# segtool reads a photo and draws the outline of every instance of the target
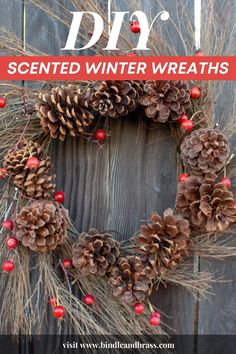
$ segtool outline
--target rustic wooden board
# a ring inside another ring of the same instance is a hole
[[[100,230],[107,229],[107,216],[109,213],[109,142],[103,150],[98,145],[84,139],[71,139],[69,137],[65,143],[53,142],[51,154],[54,161],[55,172],[57,175],[57,189],[65,191],[65,207],[70,210],[70,215],[76,226],[79,231],[86,231],[91,227],[95,226]],[[52,18],[37,8],[29,2],[27,2],[26,13],[27,22],[26,33],[26,42],[32,45],[39,50],[53,55],[61,55],[60,49],[64,46],[68,28],[64,26],[58,21],[52,20]],[[57,333],[66,334],[70,334],[72,330],[66,321],[62,323],[62,327],[58,326],[58,321],[54,319],[49,311],[43,330],[45,334],[53,334]],[[56,343],[56,338],[52,337],[50,343],[45,343],[45,352],[49,351]],[[48,5],[53,5],[54,11],[60,11],[60,5],[53,1],[48,1]],[[32,37],[32,28],[38,28],[40,35],[36,38]],[[73,10],[66,1],[60,1],[61,5]],[[34,353],[41,353],[43,344],[38,348],[34,347]],[[105,129],[109,129],[106,122],[101,125],[98,120],[98,128],[105,125]],[[37,279],[37,274],[34,274],[33,281]],[[40,83],[32,83],[37,85],[39,88]]]
[[[236,258],[229,258],[222,261],[212,261],[200,260],[200,269],[215,272],[215,276],[226,281],[216,283],[213,288],[214,295],[209,300],[201,299],[199,304],[198,333],[203,335],[210,334],[225,335],[236,334],[235,316],[236,312],[236,275],[235,271],[236,265]],[[236,5],[234,0],[226,0],[223,5],[221,1],[214,1],[214,5],[213,9],[217,22],[215,33],[221,33],[223,24],[228,20],[231,22],[230,27],[231,31],[227,30],[227,39],[223,45],[223,49],[221,55],[236,55],[235,47],[236,29],[235,31],[236,9]],[[224,129],[232,115],[235,105],[235,101],[236,81],[220,83],[222,91],[215,103],[215,122],[219,123],[220,128]],[[222,353],[231,353],[235,352],[235,346],[233,347],[231,341],[225,338],[220,342],[209,337],[203,341],[200,336],[198,346],[198,354],[206,353],[211,354]],[[209,0],[203,3],[202,15],[203,13],[202,26],[202,30],[204,34],[204,29],[207,24]],[[210,55],[215,55],[214,52],[207,53],[210,47],[206,42],[206,38],[202,35],[202,47],[203,51]],[[234,135],[231,140],[231,150],[235,153],[236,141]],[[235,176],[231,175],[233,183],[233,190],[235,193]],[[213,33],[210,45],[214,44],[215,38]],[[217,87],[213,93],[217,95]],[[236,247],[236,239],[232,244]]]
[[[2,0],[1,2],[0,17],[0,27],[4,27],[11,30],[13,32],[17,33],[17,35],[21,38],[22,38],[22,34],[23,28],[22,24],[23,16],[23,2],[20,0],[19,1],[13,0]]]
[[[78,141],[69,138],[65,144],[53,143],[53,154],[56,168],[58,189],[65,189],[66,197],[65,206],[69,208],[71,215],[79,231],[85,230],[94,225],[99,229],[109,229],[118,231],[117,238],[124,239],[131,237],[140,227],[141,223],[149,220],[150,214],[154,211],[162,212],[165,208],[174,206],[176,183],[175,146],[167,129],[162,126],[152,129],[136,114],[107,124],[111,137],[106,143],[104,149],[100,149],[95,145],[82,140]],[[166,289],[160,288],[159,293],[153,296],[154,303],[165,313],[172,316],[165,321],[178,333],[183,334],[193,333],[194,319],[194,301],[192,297],[181,289],[169,287]],[[64,39],[67,29],[29,4],[26,9],[28,18],[26,36],[28,43],[32,43],[36,48],[51,54],[59,54],[58,50],[64,45],[59,39]],[[158,12],[162,9],[157,6],[155,1],[150,1],[146,6],[142,6],[143,10],[149,12]],[[44,29],[36,39],[31,37],[32,28]],[[127,5],[117,1],[116,5],[121,10],[127,10]],[[171,13],[171,1],[165,3],[165,9]],[[173,32],[173,25],[165,31]],[[176,46],[179,40],[174,32]],[[58,41],[46,45],[57,37]],[[183,48],[181,44],[179,51],[183,54]],[[67,332],[69,328],[65,326],[63,332]],[[181,321],[177,314],[181,312]],[[190,0],[187,6],[192,6]],[[52,332],[56,329],[52,327]]]

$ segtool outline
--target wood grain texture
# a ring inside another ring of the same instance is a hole
[[[119,226],[119,230],[124,230],[123,237],[128,238],[139,228],[142,222],[149,220],[150,214],[154,211],[162,213],[165,208],[174,206],[176,187],[176,148],[167,130],[162,126],[152,130],[145,125],[145,121],[140,120],[138,125],[138,118],[133,115],[128,119],[124,119],[118,122],[111,122],[111,151],[110,156],[111,160],[111,177],[113,189],[111,196],[111,228]],[[165,322],[172,328],[171,332],[179,334],[194,334],[194,316],[195,302],[191,295],[180,288],[169,286],[165,288],[161,286],[152,296],[152,302],[164,313],[170,317],[165,317]],[[179,24],[179,19],[175,13],[176,3],[180,11],[187,11],[191,14],[193,10],[193,1],[187,1],[175,2],[171,0],[162,2],[150,1],[139,3],[139,8],[148,14],[150,23],[154,15],[163,9],[169,12],[173,21],[162,22],[158,21],[154,26],[165,33],[166,41],[165,46],[174,45],[176,51],[179,55],[187,53],[173,23]],[[178,348],[184,354],[193,351],[194,342],[192,337],[186,346],[185,340],[179,339]],[[125,11],[130,8],[125,1],[116,1],[115,4],[120,11]],[[129,31],[129,39],[133,40],[132,35]],[[186,31],[182,28],[183,34]]]
[[[53,141],[51,151],[57,179],[57,190],[63,190],[65,193],[65,207],[70,210],[70,215],[76,226],[78,231],[87,231],[91,227],[96,227],[100,230],[107,229],[108,225],[107,221],[109,213],[109,140],[104,149],[101,148],[91,140],[68,138],[64,143]],[[26,9],[26,17],[27,21],[26,32],[26,39],[27,43],[32,45],[38,50],[54,55],[61,55],[60,48],[64,46],[65,39],[69,29],[58,21],[53,20],[51,17],[28,1]],[[50,310],[43,326],[43,332],[46,334],[56,334],[54,333],[68,334],[73,333],[73,330],[65,320],[60,327],[58,321],[52,317]],[[71,1],[47,1],[48,5],[53,7],[56,12],[60,12],[62,6],[72,11]],[[34,347],[34,354],[41,353],[43,345],[46,353],[55,346],[55,337],[52,337],[50,343],[44,343],[39,347]],[[94,129],[103,127],[109,131],[108,123],[103,121],[98,120],[97,125]],[[40,35],[35,38],[32,35],[34,28],[38,28]],[[37,274],[32,275],[32,284],[37,278]],[[78,295],[78,291],[75,286],[74,293]],[[40,83],[29,83],[31,84],[40,86]]]
[[[200,299],[199,306],[198,333],[203,335],[210,334],[225,335],[236,334],[235,316],[236,312],[236,275],[235,271],[236,265],[236,258],[229,258],[222,261],[212,261],[200,260],[200,269],[215,272],[216,277],[225,280],[225,282],[219,282],[214,285],[213,289],[214,295],[208,300]],[[236,55],[235,45],[236,33],[235,25],[236,15],[236,5],[234,0],[224,1],[224,7],[222,1],[214,1],[213,11],[217,22],[214,34],[211,39],[214,44],[216,34],[221,32],[222,26],[228,20],[230,24],[228,29],[225,43],[223,43],[222,54],[229,55]],[[236,81],[231,82],[222,82],[220,85],[222,90],[215,103],[215,122],[219,123],[220,129],[225,129],[233,112],[235,112],[235,101]],[[199,338],[198,345],[198,353],[201,354],[231,353],[235,352],[235,348],[230,341],[224,338],[221,342],[215,342],[210,337],[203,342]],[[203,32],[208,16],[208,10],[209,0],[203,3],[202,15],[203,13]],[[236,140],[234,135],[231,140],[231,151],[236,153]],[[233,186],[233,190],[235,193],[236,180],[234,175],[228,175],[232,178]],[[203,50],[209,47],[203,35]],[[215,88],[214,94],[217,95],[217,88]],[[235,131],[235,123],[231,129]],[[236,238],[232,245],[236,246]],[[208,53],[210,55],[215,53]]]
[[[99,149],[97,145],[83,140],[69,139],[64,143],[53,143],[52,154],[57,175],[57,186],[59,190],[64,190],[66,195],[65,206],[70,210],[70,214],[79,231],[86,231],[92,226],[101,229],[109,229],[117,231],[117,236],[120,240],[129,238],[140,228],[140,224],[149,220],[152,212],[157,211],[161,213],[165,208],[174,206],[176,187],[176,165],[175,146],[167,129],[162,126],[152,128],[137,114],[133,114],[120,120],[116,120],[105,123],[110,133],[110,137],[106,143],[104,149]],[[176,329],[178,333],[193,333],[194,318],[193,320],[194,302],[190,295],[179,289],[173,288],[160,289],[158,293],[153,295],[153,301],[163,312],[174,315],[166,319],[169,325]],[[54,37],[65,38],[66,29],[62,26],[29,4],[27,10],[27,40],[39,49],[56,55],[63,43],[50,43]],[[151,1],[141,8],[150,15],[161,10],[155,1]],[[50,35],[44,30],[36,40],[31,35],[33,28],[45,28],[50,29]],[[113,5],[120,10],[127,10],[127,2],[116,1]],[[177,305],[183,321],[179,321],[176,311]],[[70,328],[65,325],[62,333],[70,332]],[[171,0],[164,5],[171,11]],[[52,325],[51,329],[52,333],[56,328]],[[98,123],[98,127],[103,127],[102,123]],[[175,45],[179,40],[175,38]]]
[[[23,3],[21,0],[15,1],[17,0],[1,0],[0,19],[0,27],[4,27],[12,32],[16,32],[20,39],[21,37],[22,39],[22,32],[23,28],[22,24],[23,14]]]

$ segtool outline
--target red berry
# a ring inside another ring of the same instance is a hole
[[[134,312],[138,315],[143,313],[144,311],[144,305],[141,303],[136,303],[134,306]]]
[[[185,130],[187,132],[191,132],[193,128],[193,122],[190,120],[186,120],[184,121],[180,124],[181,128]]]
[[[221,183],[225,184],[227,188],[231,188],[231,180],[229,178],[225,177],[223,177],[221,181]]]
[[[188,116],[186,114],[182,114],[178,120],[179,124],[181,124],[185,121],[189,120]]]
[[[13,262],[9,260],[8,260],[4,262],[2,266],[2,270],[5,272],[11,272],[13,271],[15,267]]]
[[[149,323],[153,326],[159,326],[161,322],[160,318],[161,317],[153,314],[152,314],[150,318]]]
[[[71,268],[72,266],[72,260],[70,259],[64,259],[63,262],[63,267],[67,269]]]
[[[203,52],[201,50],[197,50],[199,51],[196,51],[195,56],[204,56]]]
[[[106,131],[102,129],[98,129],[97,131],[96,129],[95,135],[95,139],[100,141],[104,141],[106,139],[107,135]]]
[[[2,224],[2,228],[6,230],[6,229],[11,230],[13,230],[14,226],[13,221],[9,219],[5,220]]]
[[[130,24],[130,28],[131,32],[136,33],[140,33],[141,29],[140,30],[140,25],[138,21],[135,21]]]
[[[6,106],[6,102],[7,103],[5,98],[1,97],[0,98],[0,108],[4,108]]]
[[[5,168],[0,168],[0,179],[2,179],[2,180],[6,178],[7,174],[7,169]]]
[[[65,310],[63,306],[55,306],[53,310],[53,314],[55,318],[56,317],[58,319],[59,319],[63,318],[65,314]]]
[[[198,99],[201,95],[201,89],[197,86],[195,86],[191,88],[190,94],[191,98],[196,99]]]
[[[84,299],[84,303],[87,305],[93,305],[95,303],[94,296],[89,294],[88,294],[86,295],[85,295]]]
[[[181,183],[185,181],[189,176],[189,174],[187,173],[183,173],[178,176],[178,181]]]
[[[34,170],[39,168],[40,166],[40,160],[38,158],[34,157],[30,157],[27,161],[26,163],[26,167],[31,170]]]
[[[6,241],[6,247],[9,249],[7,250],[12,250],[16,249],[16,248],[18,245],[19,241],[15,238],[11,236],[12,237],[9,237]]]
[[[56,192],[54,196],[54,198],[57,202],[62,203],[64,202],[65,198],[65,194],[64,193],[59,191],[60,192]]]
[[[48,299],[48,303],[54,307],[56,307],[58,303],[57,300],[57,298],[53,297]]]
[[[151,317],[157,317],[161,318],[161,315],[159,311],[155,311],[157,312],[152,312],[151,315]]]

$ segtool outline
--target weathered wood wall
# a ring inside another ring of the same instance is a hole
[[[94,225],[99,229],[111,229],[118,230],[120,234],[119,239],[129,238],[139,227],[141,222],[148,219],[152,211],[162,212],[166,207],[173,207],[175,197],[176,183],[175,147],[167,130],[162,127],[154,130],[146,129],[143,122],[133,115],[118,121],[98,123],[99,128],[105,126],[112,136],[106,143],[104,149],[99,149],[96,145],[83,140],[68,139],[65,144],[57,143],[53,144],[53,155],[57,176],[57,185],[59,190],[64,190],[66,194],[65,206],[70,210],[71,216],[79,230],[87,230]],[[169,324],[177,334],[236,334],[235,318],[236,308],[236,278],[234,268],[236,264],[235,258],[220,262],[200,260],[200,269],[219,270],[218,275],[233,280],[229,283],[218,283],[214,288],[215,295],[208,300],[202,299],[197,304],[187,292],[175,287],[161,288],[152,296],[155,302],[161,310],[171,316],[167,319]],[[13,30],[28,43],[45,53],[60,55],[59,49],[63,46],[67,33],[67,29],[30,3],[30,0],[2,0],[0,11],[0,26],[5,26]],[[220,121],[220,109],[229,109],[230,92],[236,88],[235,83],[227,83],[225,87],[225,92],[222,96],[222,102],[216,106],[216,116]],[[177,2],[184,12],[187,8],[193,14],[194,0],[161,0],[164,8],[171,13],[173,2]],[[179,42],[179,54],[186,54],[177,34],[174,26],[170,24],[168,30],[175,45]],[[160,7],[155,0],[144,1],[143,10],[154,13]],[[52,4],[56,9],[61,5],[72,11],[71,1],[63,0],[58,1],[48,0],[44,3]],[[47,328],[45,324],[45,333],[53,333],[57,329],[53,319]],[[127,9],[127,1],[113,0],[120,9]],[[214,11],[223,12],[224,3],[232,0],[219,1]],[[191,352],[206,353],[205,348],[194,346],[193,339]],[[182,353],[190,353],[190,346],[186,349],[182,344]],[[63,332],[67,334],[70,330],[65,324]],[[45,346],[45,353],[50,351]],[[208,16],[203,8],[204,16]]]

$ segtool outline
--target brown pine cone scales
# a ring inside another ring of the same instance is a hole
[[[58,138],[62,141],[64,141],[68,133],[74,137],[84,132],[85,128],[91,124],[94,117],[88,108],[88,93],[82,93],[79,87],[71,85],[58,87],[52,89],[50,93],[44,92],[40,92],[39,96],[40,102],[36,104],[37,115],[40,119],[41,124],[45,132],[53,138]]]
[[[141,81],[113,81],[99,81],[94,84],[90,91],[90,104],[93,109],[98,112],[102,116],[108,117],[117,118],[128,115],[128,113],[134,111],[137,106],[138,106],[140,97],[143,92],[143,85]]]
[[[110,274],[109,283],[113,296],[119,298],[129,304],[133,304],[136,302],[143,302],[151,293],[152,289],[152,285],[149,277],[143,274],[143,266],[141,258],[137,256],[128,256],[120,258],[118,264],[112,270]]]
[[[23,207],[16,217],[15,222],[15,234],[17,239],[25,246],[36,252],[48,252],[55,249],[62,244],[67,236],[67,211],[60,207],[59,203],[48,201],[36,201],[30,205]]]
[[[8,174],[13,177],[13,184],[23,192],[26,196],[35,199],[39,199],[41,198],[48,199],[55,190],[55,186],[54,182],[55,176],[51,174],[52,167],[50,159],[48,155],[44,153],[43,148],[37,143],[32,141],[28,141],[21,144],[14,148],[10,149],[4,159],[4,166],[7,170]],[[26,165],[27,162],[30,157],[35,157],[39,159],[40,162],[39,169],[29,170]]]
[[[188,87],[185,82],[179,81],[169,80],[171,81],[146,81],[144,86],[144,90],[145,94],[141,97],[140,101],[141,105],[146,107],[145,111],[147,116],[152,119],[156,122],[166,123],[168,121],[176,121],[180,116],[182,114],[186,112],[190,105],[190,97]]]
[[[22,172],[25,168],[27,161],[30,157],[36,157],[40,159],[43,154],[43,150],[41,146],[36,142],[34,142],[30,140],[29,142],[23,142],[17,145],[17,146],[10,149],[9,150],[4,158],[4,166],[7,170],[7,173],[12,176],[14,176]]]
[[[99,233],[96,229],[92,229],[87,233],[82,233],[79,238],[78,242],[74,244],[72,249],[73,255],[73,259],[72,257],[74,267],[78,268],[83,274],[88,275],[97,275],[102,276],[110,272],[112,268],[116,263],[120,252],[119,250],[120,246],[119,242],[113,239],[111,235],[107,234]]]
[[[163,218],[157,214],[153,214],[151,218],[152,222],[151,224],[142,225],[141,229],[141,233],[135,240],[135,248],[140,254],[145,266],[144,273],[151,277],[151,278],[161,274],[167,270],[174,268],[179,263],[183,260],[184,257],[188,255],[188,249],[191,245],[190,236],[190,230],[189,221],[180,217],[175,215],[171,209],[166,209],[163,214]]]
[[[220,171],[225,164],[229,156],[229,144],[226,136],[217,129],[204,128],[206,129],[194,130],[184,141],[182,145],[181,152],[181,158],[187,170],[191,173],[197,175],[205,174],[210,173],[214,173]]]
[[[209,175],[205,176],[190,176],[183,182],[178,184],[176,204],[176,208],[180,214],[190,220],[193,226],[199,229],[209,231],[207,232],[222,231],[227,229],[230,224],[236,222],[236,209],[234,205],[234,197],[232,192],[228,190],[225,184],[215,182],[215,175]]]

